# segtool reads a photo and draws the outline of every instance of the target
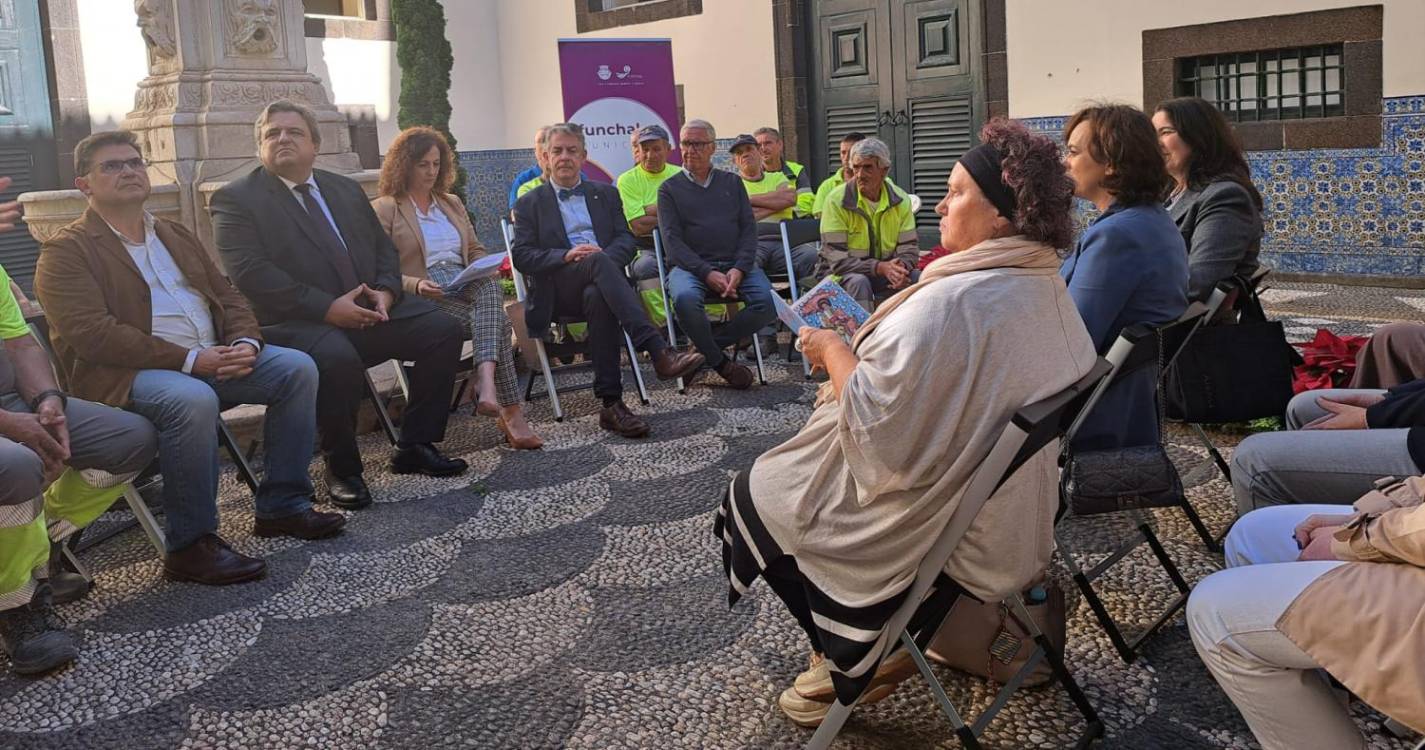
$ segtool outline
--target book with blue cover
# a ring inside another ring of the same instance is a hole
[[[871,315],[855,301],[836,281],[829,277],[819,283],[789,306],[778,295],[774,295],[774,303],[780,320],[794,331],[806,326],[836,331],[849,345],[860,327]]]

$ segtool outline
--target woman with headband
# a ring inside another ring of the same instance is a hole
[[[916,669],[903,649],[877,666],[871,648],[897,636],[884,629],[930,546],[955,511],[971,475],[1017,409],[1063,390],[1085,374],[1096,360],[1093,345],[1057,272],[1072,235],[1071,187],[1053,142],[1007,120],[987,123],[978,146],[964,155],[949,175],[947,196],[939,204],[941,243],[951,253],[929,264],[919,280],[882,304],[847,346],[835,332],[803,328],[799,333],[808,362],[829,374],[808,422],[795,437],[765,453],[732,480],[716,522],[734,604],[761,575],[784,602],[810,639],[810,667],[780,696],[779,705],[792,720],[807,727],[819,724],[840,689],[848,703],[853,685],[868,685],[863,703],[882,699]],[[963,589],[988,602],[1024,589],[1049,563],[1057,481],[1056,453],[1047,449],[1030,459],[987,503],[953,555],[945,572]]]

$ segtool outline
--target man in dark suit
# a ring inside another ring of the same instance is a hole
[[[365,390],[364,369],[389,359],[412,361],[410,400],[390,467],[393,472],[446,476],[463,473],[467,462],[442,456],[432,444],[443,440],[452,388],[465,332],[459,321],[438,311],[429,301],[403,296],[397,253],[356,181],[313,167],[321,140],[315,114],[303,105],[281,100],[268,105],[257,119],[255,134],[262,166],[218,191],[211,202],[215,241],[229,275],[252,305],[268,341],[307,352],[316,362],[320,375],[316,409],[332,502],[342,508],[361,508],[371,503],[355,435],[357,412]]]
[[[520,197],[515,206],[515,231],[511,262],[530,279],[525,315],[530,337],[542,338],[556,316],[580,317],[588,322],[590,355],[595,369],[594,392],[601,400],[600,427],[627,437],[642,437],[650,432],[648,424],[628,409],[623,401],[620,368],[620,327],[629,334],[636,348],[649,352],[660,380],[690,375],[704,363],[702,354],[673,351],[648,317],[623,271],[636,253],[635,239],[628,229],[618,190],[612,185],[582,181],[580,173],[586,158],[584,133],[577,124],[563,123],[550,127],[545,144],[551,180]]]

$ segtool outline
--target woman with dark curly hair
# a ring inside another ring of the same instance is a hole
[[[1060,271],[1099,353],[1106,353],[1123,328],[1136,324],[1160,325],[1177,319],[1187,307],[1188,270],[1186,249],[1181,233],[1162,205],[1171,184],[1150,118],[1141,111],[1128,105],[1093,105],[1073,114],[1065,125],[1065,165],[1075,185],[1075,195],[1092,203],[1101,215],[1082,233],[1077,246]],[[1125,378],[1108,390],[1080,427],[1073,444],[1077,451],[1157,444],[1156,368],[1146,368]]]
[[[784,602],[811,640],[810,668],[780,695],[779,705],[792,720],[807,727],[819,724],[838,692],[848,703],[856,686],[867,685],[864,703],[883,699],[915,669],[906,652],[898,651],[879,666],[871,657],[873,648],[897,637],[884,626],[905,594],[919,563],[957,508],[970,477],[1016,410],[1070,386],[1093,366],[1096,352],[1056,271],[1071,237],[1071,186],[1052,141],[1008,120],[994,120],[983,127],[980,145],[965,153],[949,175],[947,196],[939,204],[941,244],[951,252],[928,265],[919,281],[883,303],[847,346],[836,332],[803,328],[799,333],[808,362],[829,374],[807,423],[796,436],[767,452],[731,481],[715,524],[734,603],[761,575]],[[986,601],[997,601],[1029,584],[1048,565],[1057,485],[1056,451],[1048,448],[1031,459],[985,506],[953,555],[946,572],[958,585]]]
[[[454,153],[441,132],[422,126],[405,129],[391,144],[384,160],[379,185],[380,196],[372,201],[373,209],[398,250],[404,291],[431,299],[441,310],[466,322],[474,349],[478,393],[477,412],[495,418],[508,443],[516,449],[539,449],[543,443],[528,424],[523,413],[513,359],[510,322],[503,309],[503,293],[496,279],[487,276],[448,294],[443,289],[470,263],[486,253],[459,198],[449,192],[455,177]]]
[[[1152,117],[1167,170],[1175,183],[1167,206],[1185,241],[1188,252],[1190,299],[1204,300],[1221,282],[1249,278],[1255,270],[1263,232],[1261,195],[1252,182],[1250,171],[1238,138],[1221,112],[1207,100],[1196,97],[1180,97],[1161,102]]]

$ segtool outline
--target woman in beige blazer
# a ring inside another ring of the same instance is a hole
[[[454,152],[440,132],[427,127],[414,127],[404,130],[391,145],[384,160],[379,186],[380,196],[372,201],[373,208],[398,250],[404,291],[429,298],[441,309],[467,323],[474,348],[478,392],[477,413],[494,417],[510,445],[518,449],[538,449],[543,443],[528,424],[523,413],[514,365],[511,324],[503,309],[503,296],[497,280],[487,276],[448,293],[443,290],[470,262],[486,254],[459,199],[449,192],[455,176]]]

